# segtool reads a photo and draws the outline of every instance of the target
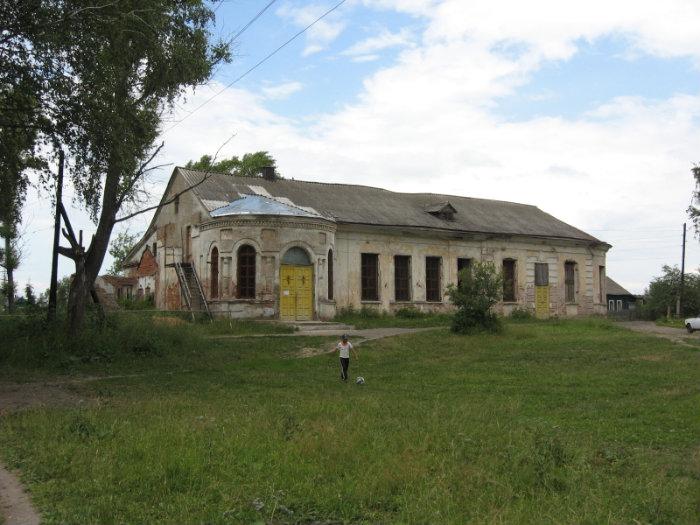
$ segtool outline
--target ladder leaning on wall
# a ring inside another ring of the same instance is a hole
[[[196,312],[204,312],[210,319],[212,318],[204,292],[201,283],[194,267],[191,263],[174,262],[174,265],[178,279],[182,296],[187,307],[191,313],[194,321]]]

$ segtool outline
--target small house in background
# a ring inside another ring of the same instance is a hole
[[[635,310],[638,297],[628,291],[608,276],[606,276],[606,293],[608,308],[608,312],[619,312],[631,310]]]

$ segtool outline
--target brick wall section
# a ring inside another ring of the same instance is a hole
[[[158,265],[156,260],[151,251],[148,247],[144,252],[140,261],[140,263],[136,272],[136,275],[140,277],[149,276],[155,275],[158,269]]]

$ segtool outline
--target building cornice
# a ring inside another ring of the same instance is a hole
[[[288,219],[279,217],[268,217],[255,216],[251,217],[226,217],[203,222],[199,225],[200,231],[205,231],[213,229],[231,227],[256,227],[279,228],[293,228],[309,230],[320,230],[330,232],[336,232],[336,227],[335,223],[323,219],[307,218],[301,219],[297,217]]]

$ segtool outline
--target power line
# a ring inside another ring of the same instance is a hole
[[[185,116],[163,132],[162,135],[165,135],[196,112],[221,94],[229,88],[244,78],[249,74],[275,55],[285,47],[303,34],[321,20],[343,5],[348,0],[342,0],[336,4],[290,38],[250,68],[208,99],[206,100]]]
[[[235,41],[239,37],[263,14],[267,11],[268,8],[274,4],[278,0],[270,0],[246,25],[231,38],[231,41]]]

